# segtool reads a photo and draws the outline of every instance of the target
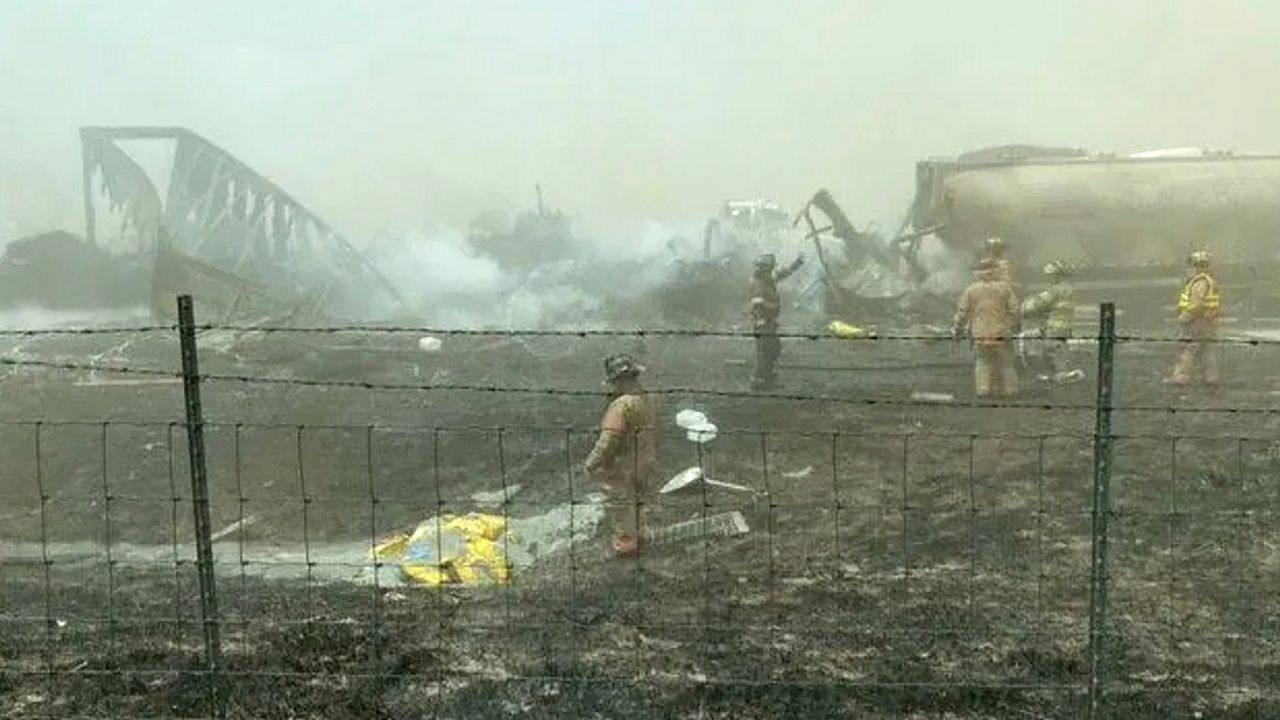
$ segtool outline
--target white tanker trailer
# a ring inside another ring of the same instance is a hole
[[[1006,146],[943,160],[928,160],[917,163],[917,191],[908,222],[918,232],[929,229],[950,248],[980,254],[984,240],[993,234],[1005,238],[1012,259],[1028,280],[1039,280],[1037,269],[1050,260],[1065,260],[1077,268],[1077,282],[1117,296],[1144,287],[1151,289],[1177,284],[1187,252],[1200,247],[1212,251],[1230,299],[1252,311],[1255,303],[1274,296],[1280,272],[1280,156],[1246,156],[1184,148],[1119,157],[1086,154],[1082,151]]]

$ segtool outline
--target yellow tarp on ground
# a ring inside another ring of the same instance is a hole
[[[510,578],[511,570],[505,550],[506,521],[502,515],[469,513],[464,515],[446,515],[422,521],[412,533],[398,533],[375,546],[372,553],[377,560],[399,564],[406,579],[423,585],[505,583]]]
[[[838,320],[834,320],[826,326],[827,332],[838,337],[849,337],[853,338],[860,337],[864,337],[868,335],[867,329],[861,327],[852,325]]]

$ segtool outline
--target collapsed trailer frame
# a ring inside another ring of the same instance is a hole
[[[97,245],[155,255],[152,294],[153,311],[170,313],[169,295],[188,291],[225,319],[287,315],[293,317],[353,317],[413,315],[404,299],[368,259],[301,202],[225,150],[185,127],[86,127],[81,129],[86,238]],[[135,141],[163,141],[173,143],[172,170],[163,200],[146,170],[120,144]],[[99,235],[97,180],[112,209],[124,217],[119,237],[107,239]]]

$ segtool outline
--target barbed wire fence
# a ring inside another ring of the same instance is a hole
[[[715,443],[687,443],[683,461],[706,478],[735,478],[734,488],[699,482],[683,494],[648,494],[627,505],[656,533],[637,560],[610,560],[597,532],[617,500],[598,496],[578,465],[595,433],[587,428],[534,426],[367,425],[205,422],[200,407],[200,382],[582,396],[600,392],[568,388],[314,380],[200,372],[195,352],[195,330],[189,300],[179,327],[157,326],[146,331],[180,333],[184,371],[8,357],[5,364],[181,377],[187,402],[185,422],[12,422],[0,425],[0,442],[24,451],[31,480],[6,525],[2,622],[13,646],[0,667],[15,717],[284,717],[342,711],[354,716],[562,715],[589,706],[611,716],[644,715],[657,706],[682,715],[737,702],[766,714],[967,711],[1035,717],[1129,717],[1137,706],[1167,713],[1227,701],[1262,712],[1275,658],[1274,493],[1247,468],[1257,446],[1267,472],[1273,437],[1257,435],[1121,434],[1110,427],[1114,411],[1273,414],[1270,407],[1116,405],[1112,366],[1118,337],[1112,308],[1102,312],[1095,403],[957,402],[958,407],[1089,411],[1096,415],[1093,432],[820,432],[720,429]],[[1187,478],[1186,458],[1227,445],[1235,464],[1221,476]],[[454,520],[474,514],[497,518],[503,531],[460,546]],[[1169,465],[1165,482],[1112,485],[1112,477],[1152,478],[1154,468],[1128,468],[1164,445]],[[919,401],[766,392],[780,400],[923,406]],[[757,394],[669,386],[656,394],[761,397]],[[70,463],[71,448],[98,447],[96,472]],[[477,498],[476,477],[494,491]],[[71,530],[93,526],[92,542]],[[459,576],[480,574],[483,589]]]

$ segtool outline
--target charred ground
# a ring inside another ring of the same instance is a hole
[[[661,394],[664,423],[680,408],[701,408],[723,431],[703,452],[674,432],[663,443],[664,475],[701,461],[717,477],[760,490],[753,499],[724,491],[654,502],[645,509],[655,525],[741,508],[752,529],[745,536],[652,547],[638,563],[610,560],[600,542],[579,546],[494,589],[406,589],[333,582],[324,573],[334,544],[367,542],[439,511],[469,509],[470,493],[520,483],[507,512],[533,515],[587,491],[576,465],[586,452],[601,401],[588,395],[304,386],[209,379],[205,391],[216,529],[254,514],[266,518],[228,537],[245,559],[219,574],[230,715],[237,717],[765,717],[783,715],[881,717],[1079,717],[1086,683],[1093,382],[1024,397],[1015,408],[968,407],[967,347],[938,341],[793,341],[786,348],[786,368],[783,394],[821,399],[750,397],[745,392],[750,340],[705,338],[537,338],[455,337],[435,356],[374,366],[372,351],[319,352],[291,376],[405,385],[454,385],[595,390],[600,357],[622,345],[646,355],[649,386],[722,392]],[[195,573],[188,561],[191,515],[182,434],[180,385],[76,385],[86,374],[20,368],[4,380],[7,419],[42,420],[40,475],[47,498],[42,514],[31,424],[4,425],[5,542],[51,547],[50,564],[16,554],[5,565],[2,700],[12,715],[205,716],[211,687],[199,671],[201,652]],[[1232,382],[1218,395],[1172,393],[1158,383],[1178,346],[1135,342],[1119,346],[1117,380],[1120,406],[1176,409],[1118,410],[1111,550],[1112,598],[1106,697],[1113,717],[1268,717],[1279,712],[1275,639],[1277,467],[1274,414],[1238,410],[1268,405],[1275,348],[1227,347]],[[176,342],[163,336],[141,339],[115,354],[124,363],[176,369]],[[66,337],[28,342],[23,352],[82,358],[119,341]],[[287,547],[305,547],[314,572],[273,580],[256,570]],[[280,369],[206,351],[206,373],[287,376]],[[175,549],[150,567],[120,561],[121,547],[170,545]],[[413,358],[414,336],[377,339],[385,357]],[[923,406],[907,401],[913,390],[955,393],[957,403]],[[280,336],[263,340],[256,353],[308,357]],[[1086,346],[1076,358],[1093,376],[1094,353]]]

